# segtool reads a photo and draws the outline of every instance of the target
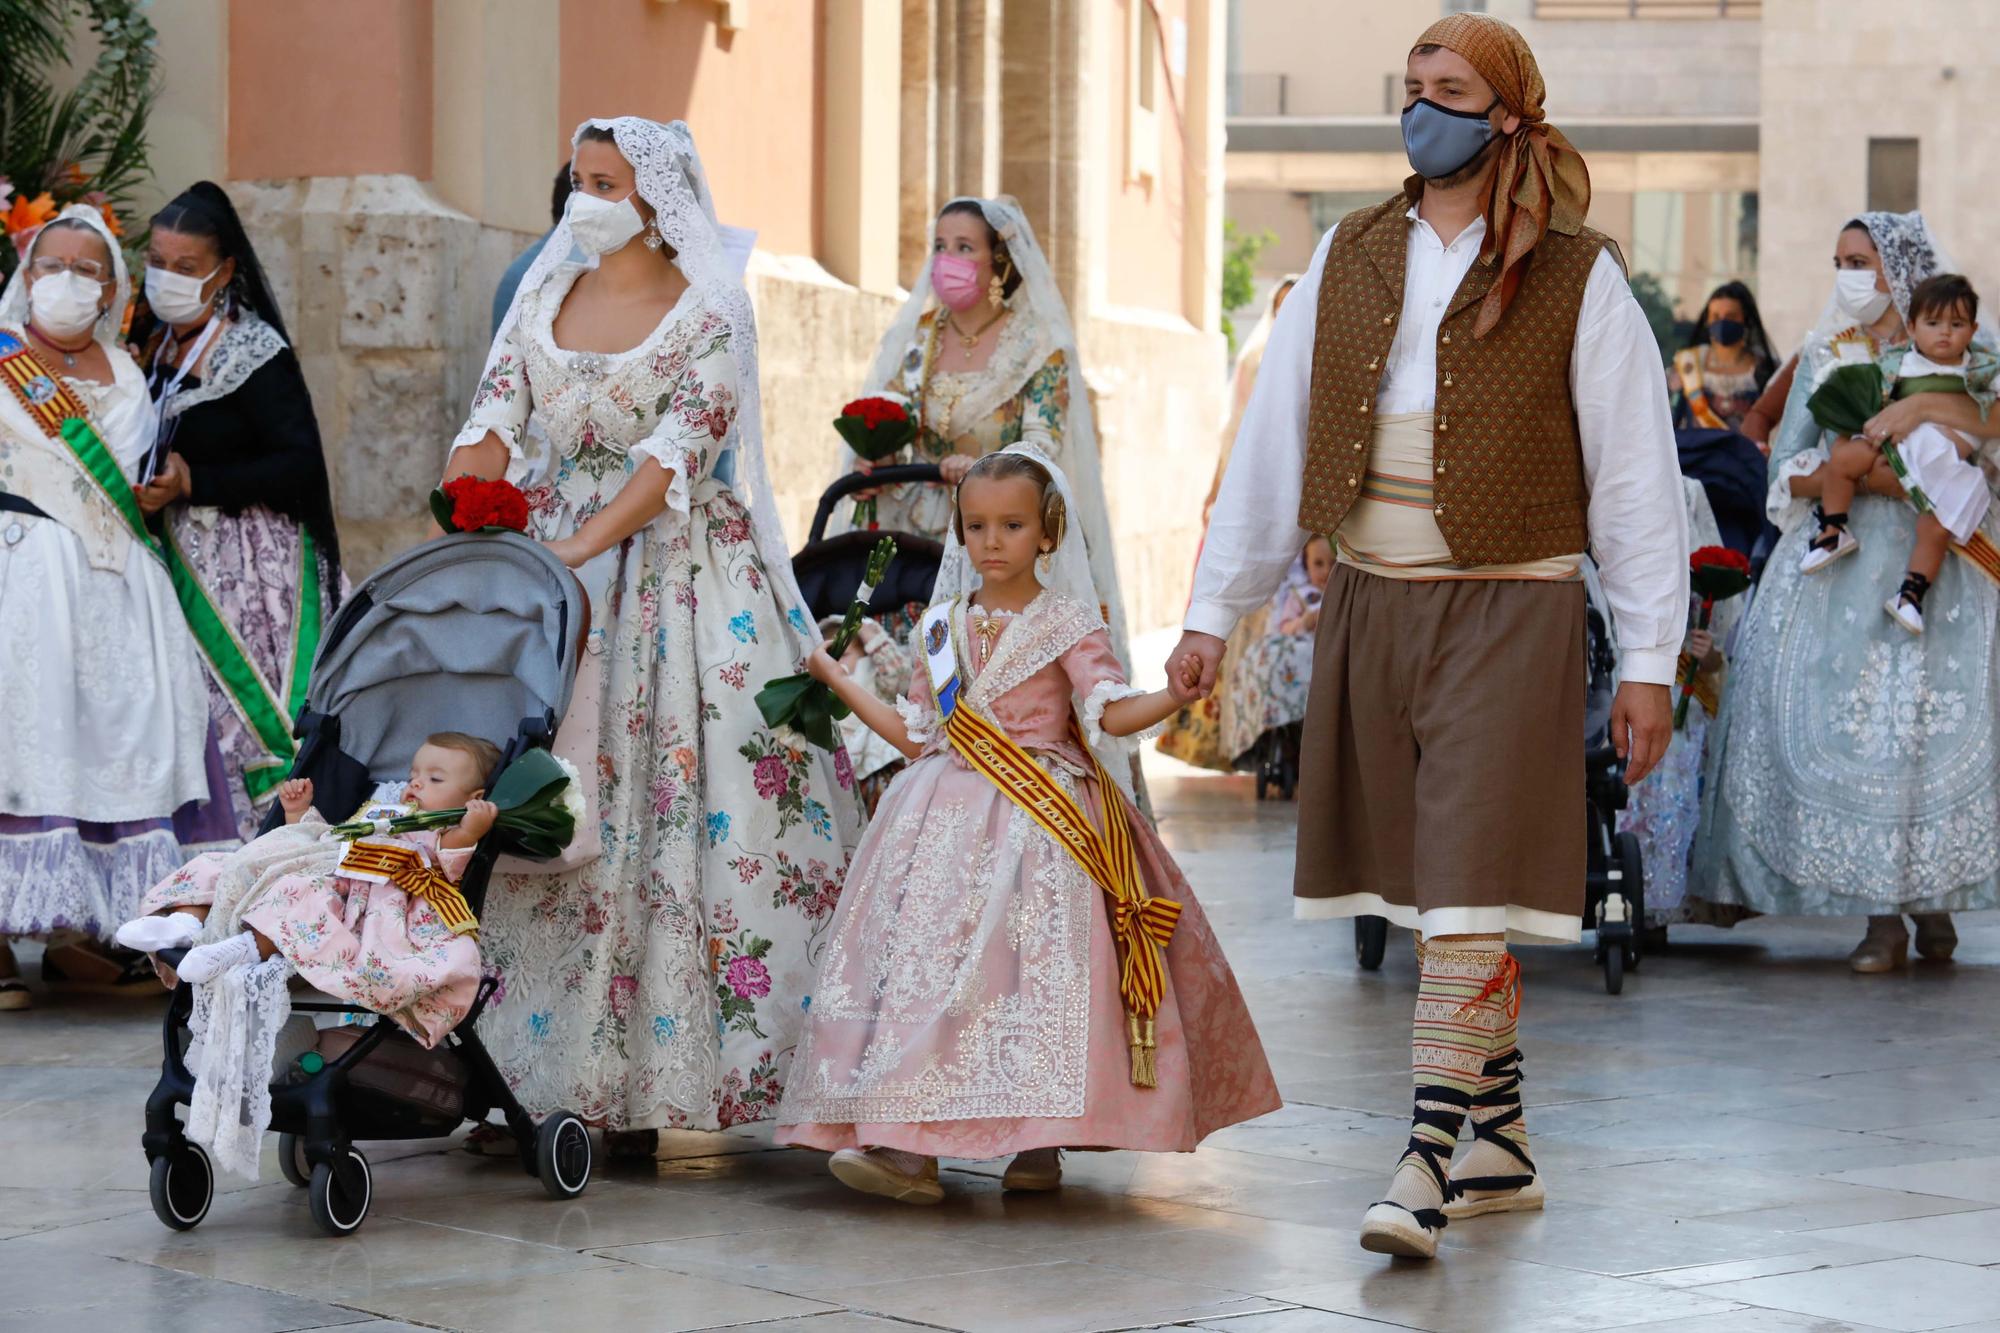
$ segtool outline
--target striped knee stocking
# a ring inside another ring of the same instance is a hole
[[[1434,1230],[1445,1226],[1443,1206],[1448,1196],[1447,1171],[1460,1132],[1484,1076],[1493,1047],[1494,1020],[1505,1008],[1492,1002],[1512,987],[1513,961],[1502,942],[1474,940],[1448,948],[1418,943],[1421,980],[1414,1015],[1412,1050],[1414,1104],[1411,1135],[1386,1199],[1412,1213],[1420,1226]]]
[[[1472,1098],[1470,1113],[1473,1142],[1452,1173],[1451,1193],[1470,1196],[1521,1190],[1533,1182],[1537,1172],[1529,1151],[1522,1107],[1520,1061],[1517,1039],[1519,1004],[1518,965],[1511,967],[1512,979],[1505,989],[1482,1001],[1482,1008],[1489,1009],[1493,1026],[1490,1049]]]

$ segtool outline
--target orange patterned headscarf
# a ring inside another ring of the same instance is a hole
[[[1535,57],[1523,37],[1511,25],[1481,13],[1459,13],[1442,18],[1425,31],[1412,48],[1435,45],[1462,55],[1489,84],[1506,110],[1522,119],[1518,131],[1502,141],[1491,196],[1482,209],[1488,226],[1483,253],[1498,258],[1502,272],[1483,300],[1475,322],[1475,336],[1482,336],[1496,326],[1519,287],[1534,249],[1549,230],[1575,235],[1587,216],[1591,193],[1588,171],[1581,156],[1560,131],[1546,123],[1542,102],[1546,91]]]

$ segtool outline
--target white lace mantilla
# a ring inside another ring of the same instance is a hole
[[[271,1122],[270,1084],[279,1034],[290,1016],[292,964],[281,953],[268,959],[231,968],[207,984],[197,986],[190,1027],[199,1047],[191,1049],[195,1082],[186,1125],[187,1136],[207,1149],[216,1168],[253,1180],[258,1176],[262,1137]]]
[[[251,375],[288,346],[276,329],[253,312],[245,311],[222,331],[201,370],[199,384],[174,396],[167,406],[167,416],[174,417],[199,404],[221,399],[241,388]]]

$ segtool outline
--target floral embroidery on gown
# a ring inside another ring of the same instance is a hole
[[[847,761],[766,728],[752,699],[766,681],[798,670],[798,612],[780,612],[725,448],[739,399],[731,323],[694,287],[640,346],[618,354],[571,354],[555,344],[551,324],[580,268],[567,265],[522,299],[519,321],[494,346],[459,444],[496,431],[518,458],[531,411],[555,446],[553,477],[529,488],[531,537],[562,538],[613,499],[645,456],[672,470],[666,514],[578,574],[593,597],[589,657],[563,730],[595,729],[593,811],[602,854],[562,873],[497,875],[482,917],[482,948],[504,985],[481,1032],[523,1102],[537,1114],[565,1106],[611,1128],[715,1128],[769,1117],[775,1108],[809,999],[814,964],[838,894],[855,822]]]
[[[958,759],[941,732],[927,671],[920,670],[901,711],[925,751],[891,784],[854,861],[824,955],[813,1009],[780,1118],[778,1141],[825,1149],[878,1145],[934,1155],[987,1158],[1048,1146],[1190,1151],[1210,1131],[1276,1109],[1280,1100],[1237,984],[1199,904],[1154,832],[1119,791],[1102,792],[1070,733],[1072,699],[1082,700],[1086,734],[1097,745],[1104,706],[1132,694],[1095,610],[1045,591],[983,651],[966,629],[964,605],[953,608],[955,636],[974,656],[962,664],[966,703],[997,723],[1098,821],[1107,799],[1123,806],[1149,893],[1180,901],[1184,908],[1167,954],[1168,990],[1157,1019],[1158,1088],[1133,1087],[1115,954],[1103,893],[1068,854],[989,780]]]

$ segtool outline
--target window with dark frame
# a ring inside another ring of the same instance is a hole
[[[1870,138],[1868,142],[1867,183],[1867,208],[1872,211],[1908,212],[1918,209],[1920,170],[1920,140],[1913,138]]]

